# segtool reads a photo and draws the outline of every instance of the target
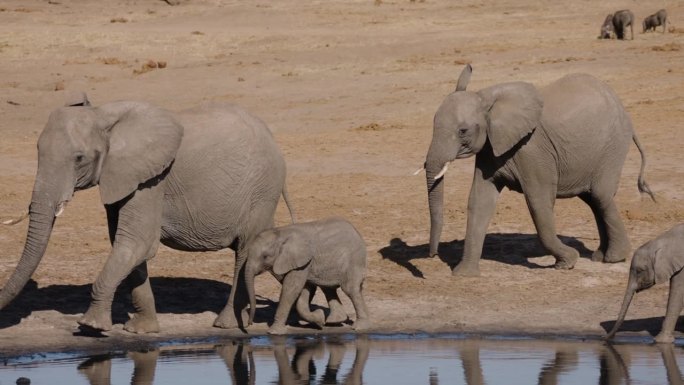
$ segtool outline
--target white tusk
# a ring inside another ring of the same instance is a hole
[[[448,168],[448,163],[445,163],[445,164],[441,170],[434,178],[434,180],[436,180],[442,178],[446,172]]]
[[[64,211],[67,205],[67,201],[63,201],[58,205],[57,210],[55,214],[55,217],[59,217]]]
[[[22,221],[26,218],[27,218],[29,214],[28,210],[27,210],[18,217],[13,219],[10,219],[0,222],[1,223],[4,225],[13,225],[18,223]]]
[[[425,167],[422,167],[420,168],[413,173],[412,175],[415,175],[413,176],[417,175],[424,170],[425,170]]]

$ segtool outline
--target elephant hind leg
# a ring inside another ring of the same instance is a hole
[[[589,193],[579,194],[579,198],[589,206],[594,216],[598,231],[600,243],[597,249],[593,253],[591,259],[596,262],[603,262],[608,246],[608,235],[605,222],[602,214],[597,204],[592,199],[591,195]]]
[[[326,323],[335,324],[339,324],[344,322],[349,318],[343,306],[337,293],[337,287],[323,287],[321,288],[325,295],[329,308],[330,312],[326,320]]]
[[[351,300],[356,313],[356,319],[353,325],[354,329],[359,331],[368,329],[370,326],[369,316],[366,304],[362,294],[363,282],[357,282],[359,283],[346,284],[341,287],[344,292],[348,295]]]

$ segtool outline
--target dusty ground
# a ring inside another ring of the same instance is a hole
[[[451,278],[450,269],[461,257],[466,218],[464,213],[474,159],[454,162],[446,182],[446,217],[440,258],[427,259],[428,219],[424,176],[410,176],[422,164],[431,136],[432,115],[445,95],[452,91],[465,62],[474,66],[471,90],[508,80],[525,80],[541,86],[571,72],[588,72],[608,82],[622,98],[648,155],[647,179],[660,200],[655,204],[639,196],[636,185],[640,157],[632,145],[616,199],[635,247],[684,219],[684,168],[680,165],[684,116],[684,1],[667,2],[672,33],[636,33],[634,41],[596,40],[604,15],[627,5],[622,1],[413,1],[405,0],[237,2],[187,0],[175,8],[157,0],[120,2],[5,0],[0,6],[0,217],[18,214],[28,205],[36,166],[36,141],[50,111],[63,104],[66,91],[86,90],[94,104],[123,99],[145,100],[171,110],[180,110],[206,100],[232,101],[246,107],[269,124],[288,161],[288,188],[301,221],[340,214],[355,223],[368,242],[369,266],[366,295],[376,331],[440,331],[549,333],[601,335],[618,313],[628,269],[626,262],[608,266],[587,259],[599,242],[590,210],[576,198],[557,202],[557,226],[564,241],[578,248],[584,256],[570,272],[545,268],[554,262],[541,248],[521,194],[503,192],[486,240],[480,278]],[[0,314],[0,351],[11,351],[108,346],[117,341],[145,341],[180,336],[231,336],[243,333],[212,328],[212,320],[224,304],[232,279],[234,257],[230,251],[215,253],[182,253],[162,247],[150,267],[163,334],[137,337],[120,331],[126,318],[127,298],[120,296],[114,310],[116,329],[103,339],[77,335],[76,320],[88,306],[89,287],[109,252],[104,211],[96,189],[80,192],[57,223],[46,255],[23,294]],[[624,330],[657,332],[666,307],[666,284],[637,295]],[[0,285],[11,275],[22,249],[27,223],[0,229]],[[257,279],[257,291],[262,297],[259,323],[249,332],[262,333],[280,287],[269,275]],[[639,21],[658,7],[627,2]],[[167,62],[166,68],[143,71],[148,60]],[[277,224],[288,222],[282,203],[277,212]]]

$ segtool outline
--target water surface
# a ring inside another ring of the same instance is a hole
[[[681,346],[633,344],[608,345],[599,341],[548,340],[490,337],[483,339],[469,339],[459,335],[434,336],[318,336],[279,338],[263,337],[219,344],[197,344],[181,346],[163,346],[151,351],[119,353],[87,357],[66,354],[10,358],[0,369],[0,385],[15,384],[19,377],[29,378],[32,384],[88,384],[97,385],[120,384],[195,384],[465,384],[469,385],[492,384],[681,384],[682,379],[679,367],[684,363],[684,350]]]

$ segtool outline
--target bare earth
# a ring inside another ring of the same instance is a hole
[[[63,104],[66,92],[85,89],[95,105],[122,99],[149,101],[174,112],[207,100],[232,101],[245,107],[269,123],[288,162],[288,187],[300,221],[335,215],[346,217],[358,227],[368,243],[369,269],[365,292],[376,332],[448,331],[482,333],[541,333],[601,336],[617,315],[627,278],[628,263],[600,264],[588,259],[599,240],[591,212],[579,199],[557,201],[557,226],[563,241],[579,249],[583,257],[571,272],[548,268],[554,261],[540,246],[522,195],[504,191],[486,239],[480,278],[453,278],[450,269],[461,257],[465,230],[465,212],[474,158],[454,162],[446,180],[445,225],[439,259],[426,257],[429,225],[424,175],[413,177],[411,173],[422,164],[432,134],[432,116],[467,62],[475,67],[470,89],[518,79],[542,86],[568,73],[586,72],[605,80],[622,98],[648,155],[647,179],[658,198],[657,205],[637,194],[636,182],[640,161],[635,146],[630,149],[616,199],[635,248],[684,219],[684,167],[680,164],[684,133],[684,27],[684,2],[670,2],[671,33],[640,33],[640,20],[658,8],[629,1],[638,21],[634,41],[596,40],[604,15],[625,6],[623,1],[408,1],[235,1],[187,0],[174,8],[161,1],[5,0],[0,9],[0,217],[17,215],[28,206],[36,167],[36,141],[50,111]],[[46,255],[31,281],[13,304],[0,312],[0,354],[63,349],[94,349],[180,337],[245,336],[244,332],[210,327],[229,294],[234,261],[232,252],[182,253],[163,247],[149,266],[163,333],[141,337],[121,331],[130,300],[122,294],[114,306],[115,329],[102,338],[80,336],[75,322],[88,307],[89,288],[109,253],[106,220],[97,189],[80,192],[57,223]],[[667,299],[667,285],[637,294],[623,329],[646,336],[659,330]],[[0,286],[10,277],[22,250],[28,222],[0,229]],[[250,334],[264,333],[278,297],[279,284],[266,274],[256,279],[260,308]],[[275,217],[278,225],[289,222],[282,202]],[[166,68],[144,68],[149,60],[166,62]],[[310,328],[292,327],[291,332],[316,332]],[[350,331],[349,325],[327,330]],[[350,315],[354,310],[344,297]]]

